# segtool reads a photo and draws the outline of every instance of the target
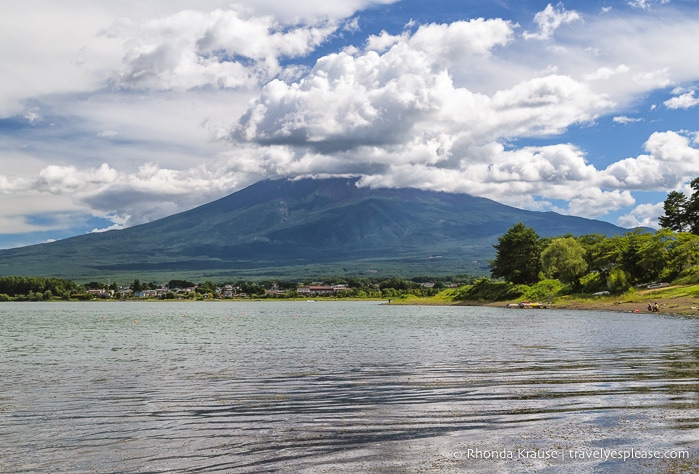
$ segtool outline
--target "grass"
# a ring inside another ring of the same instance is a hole
[[[599,296],[585,295],[567,295],[554,297],[550,307],[560,309],[571,309],[632,312],[647,313],[647,303],[658,303],[661,313],[699,316],[699,283],[690,285],[675,285],[668,287],[656,289],[647,289],[630,291],[620,295]],[[508,302],[467,302],[454,300],[454,290],[444,290],[435,296],[426,298],[411,296],[393,299],[392,304],[437,305],[452,305],[465,304],[504,307]]]

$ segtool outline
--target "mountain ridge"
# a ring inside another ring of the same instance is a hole
[[[524,222],[543,237],[597,233],[608,235],[624,233],[628,230],[606,222],[553,213],[522,210],[470,195],[404,188],[363,188],[357,186],[358,178],[327,178],[323,179],[266,180],[204,205],[148,223],[121,230],[78,236],[50,243],[0,251],[0,275],[34,275],[82,278],[136,275],[207,275],[213,277],[239,277],[304,275],[314,271],[338,274],[360,274],[367,271],[410,274],[486,273],[488,260],[494,257],[493,243],[516,222]]]

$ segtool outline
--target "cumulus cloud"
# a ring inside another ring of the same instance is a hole
[[[406,186],[476,194],[521,207],[596,217],[634,204],[637,191],[669,189],[680,185],[698,170],[696,145],[686,133],[667,131],[649,135],[643,154],[629,158],[607,156],[590,164],[582,146],[554,138],[576,125],[594,125],[600,116],[610,116],[617,125],[644,120],[631,112],[638,100],[663,87],[696,82],[699,60],[693,52],[699,37],[697,17],[659,8],[654,14],[622,8],[586,15],[551,3],[534,17],[534,27],[519,35],[517,23],[497,18],[425,24],[410,21],[404,28],[360,37],[363,21],[357,10],[393,0],[340,0],[288,2],[243,0],[236,6],[217,0],[133,3],[66,0],[85,9],[87,20],[67,35],[79,38],[66,43],[56,27],[45,37],[30,23],[31,36],[52,38],[54,44],[41,44],[48,61],[40,68],[25,72],[6,41],[0,42],[0,59],[19,73],[0,84],[0,114],[13,116],[20,133],[2,135],[0,149],[4,154],[9,143],[16,147],[12,177],[0,175],[0,191],[4,196],[43,195],[113,221],[117,228],[141,223],[215,199],[262,178],[358,175],[362,186]],[[695,106],[697,99],[693,90],[676,89],[659,112]],[[38,80],[44,67],[51,69],[53,83]],[[320,53],[326,45],[344,42],[333,54]],[[0,19],[0,39],[11,23],[28,23]],[[526,146],[544,137],[548,146]],[[658,2],[642,1],[636,5],[640,10]]]
[[[144,164],[134,173],[119,172],[105,163],[96,168],[79,169],[72,165],[66,166],[50,165],[41,170],[35,179],[0,177],[0,193],[15,193],[47,194],[55,196],[68,196],[76,208],[90,209],[92,214],[111,220],[120,227],[143,223],[208,202],[222,196],[240,184],[235,176],[223,170],[210,171],[203,165],[193,169],[181,170],[164,169],[153,163]],[[24,227],[16,226],[18,230]]]
[[[211,201],[224,195],[239,184],[236,177],[221,170],[212,171],[203,166],[185,170],[166,169],[152,163],[143,164],[135,173],[120,173],[118,177],[107,182],[94,182],[92,186],[87,187],[74,195],[78,202],[85,205],[121,226],[128,226],[148,222]],[[149,205],[153,202],[158,202],[157,206]]]
[[[477,144],[497,138],[558,133],[571,124],[589,120],[612,105],[604,96],[596,94],[585,84],[567,76],[555,75],[533,78],[489,96],[455,85],[450,72],[456,63],[473,56],[481,57],[497,46],[507,44],[512,38],[512,26],[502,21],[473,20],[449,25],[430,25],[420,28],[412,35],[402,35],[383,55],[371,50],[359,55],[340,53],[321,58],[307,76],[298,82],[289,84],[278,79],[269,83],[241,120],[233,136],[238,139],[263,145],[278,144],[309,147],[327,153],[359,147],[393,145],[406,142],[409,137],[421,136],[429,140],[441,133],[470,135]]]
[[[325,41],[338,27],[336,20],[326,20],[317,25],[291,25],[282,23],[270,16],[256,16],[242,10],[230,9],[210,12],[182,11],[168,17],[139,22],[124,19],[107,31],[108,37],[126,39],[127,49],[124,60],[125,66],[118,80],[119,86],[150,89],[188,89],[205,86],[224,87],[247,87],[269,79],[281,73],[280,59],[305,56]]]
[[[644,190],[661,190],[674,189],[695,176],[699,166],[699,149],[692,147],[688,137],[672,131],[665,132],[654,132],[644,144],[644,148],[649,153],[618,161],[612,164],[600,173],[600,183],[604,186],[610,188]]]
[[[556,30],[563,25],[578,21],[582,19],[581,15],[577,12],[573,10],[568,11],[559,3],[555,8],[552,4],[548,4],[544,10],[535,14],[534,21],[538,27],[538,31],[533,33],[525,31],[522,36],[527,39],[547,40],[551,38]]]
[[[74,166],[64,166],[52,165],[41,170],[36,180],[32,185],[32,189],[53,194],[59,194],[79,191],[88,187],[99,187],[114,182],[118,177],[118,172],[110,167],[106,164],[102,164],[98,169],[78,169]]]
[[[489,95],[456,85],[450,73],[458,60],[471,57],[475,61],[512,40],[512,25],[499,21],[475,20],[451,25],[426,25],[412,34],[405,32],[398,36],[379,35],[369,39],[365,53],[340,53],[321,58],[307,76],[293,84],[276,79],[266,86],[241,119],[230,136],[236,143],[276,150],[256,162],[256,172],[316,175],[323,173],[348,174],[356,173],[364,176],[360,183],[367,186],[408,186],[477,194],[520,206],[545,207],[535,196],[586,202],[575,208],[586,214],[601,207],[589,205],[591,191],[578,191],[570,182],[581,183],[578,188],[589,187],[596,170],[585,162],[584,154],[572,144],[507,151],[497,140],[558,134],[572,124],[590,121],[614,105],[603,95],[597,94],[585,83],[564,75],[553,74],[529,79]],[[632,202],[628,193],[611,193],[600,191],[596,197],[609,209]]]
[[[695,98],[695,90],[690,91],[685,93],[667,100],[663,102],[665,106],[670,109],[688,109],[695,106],[699,105],[699,98]]]
[[[620,226],[628,228],[642,227],[659,228],[658,222],[658,218],[664,215],[664,210],[663,203],[656,203],[654,204],[642,204],[633,209],[631,212],[620,217],[617,222]]]

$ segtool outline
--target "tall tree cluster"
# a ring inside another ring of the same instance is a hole
[[[667,279],[672,279],[689,270],[695,269],[699,264],[699,235],[686,232],[677,232],[667,229],[651,232],[640,230],[609,237],[601,235],[566,236],[550,239],[540,238],[533,229],[519,222],[501,236],[495,246],[497,256],[491,263],[491,276],[516,284],[532,285],[546,278],[555,279],[576,289],[583,287],[583,280],[596,287],[595,292],[601,289],[624,290],[631,285]]]
[[[690,184],[693,191],[691,197],[687,198],[682,192],[674,191],[670,192],[664,202],[664,209],[665,215],[659,218],[659,224],[664,228],[679,232],[688,232],[699,235],[699,177],[693,180]]]
[[[512,283],[519,284],[530,284],[538,281],[541,268],[540,258],[543,247],[543,242],[534,229],[526,226],[522,223],[517,223],[498,239],[498,243],[494,247],[496,251],[496,258],[491,263],[491,275],[496,278],[502,278]]]

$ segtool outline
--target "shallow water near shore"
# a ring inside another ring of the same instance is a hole
[[[696,472],[699,465],[699,319],[673,316],[586,311],[526,310],[474,307],[380,305],[375,302],[282,302],[120,303],[0,303],[0,346],[2,353],[0,385],[0,472],[621,472]]]

